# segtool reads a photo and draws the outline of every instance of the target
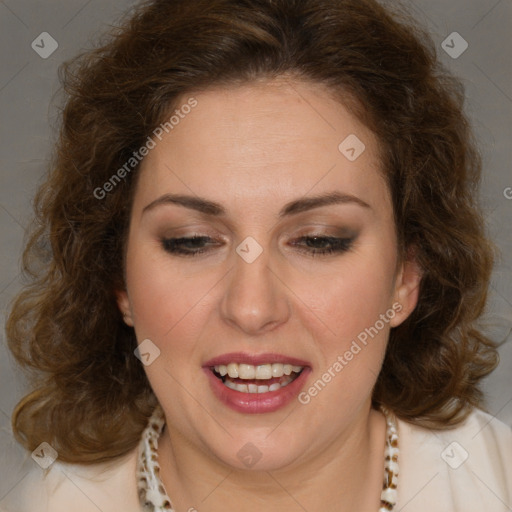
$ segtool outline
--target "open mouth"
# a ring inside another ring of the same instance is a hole
[[[226,365],[216,365],[210,368],[213,374],[227,387],[235,391],[243,393],[261,394],[276,391],[287,386],[297,378],[298,378],[305,367],[295,365],[278,363],[257,365],[230,363]]]

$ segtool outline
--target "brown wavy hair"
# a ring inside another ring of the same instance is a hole
[[[431,39],[404,11],[392,12],[373,0],[155,0],[138,5],[100,45],[62,66],[62,79],[66,100],[55,154],[46,179],[35,199],[36,220],[22,260],[29,281],[13,304],[7,324],[8,345],[18,362],[32,374],[34,391],[19,402],[12,416],[15,437],[31,451],[44,440],[57,450],[62,461],[88,463],[120,457],[135,447],[156,401],[140,361],[132,354],[136,345],[134,330],[124,324],[116,303],[115,292],[124,288],[123,268],[124,246],[137,171],[131,172],[100,200],[97,192],[132,155],[188,93],[215,86],[236,85],[283,76],[325,85],[346,104],[348,100],[361,120],[377,135],[382,151],[383,168],[391,192],[401,257],[413,250],[423,273],[418,305],[406,322],[391,331],[386,357],[373,394],[374,404],[384,404],[405,421],[439,429],[459,423],[483,399],[477,383],[497,365],[496,347],[475,325],[484,309],[495,249],[486,237],[476,198],[482,164],[464,110],[464,92],[461,84],[440,65]]]

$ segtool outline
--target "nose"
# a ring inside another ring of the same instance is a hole
[[[221,314],[224,320],[247,334],[255,335],[267,332],[286,322],[290,315],[290,306],[285,287],[274,271],[269,265],[268,251],[264,251],[253,263],[248,263],[236,254],[233,270],[228,275],[227,288],[223,297],[221,307]]]

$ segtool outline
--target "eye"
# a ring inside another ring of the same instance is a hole
[[[208,252],[208,246],[219,245],[218,242],[207,236],[193,236],[191,237],[169,238],[160,240],[164,249],[164,250],[172,254],[177,254],[185,256],[193,256]]]
[[[302,248],[300,252],[305,252],[313,256],[320,255],[325,255],[337,253],[342,253],[348,251],[352,247],[355,237],[345,238],[326,236],[321,236],[312,235],[308,236],[303,236],[294,241],[292,245],[300,246],[301,241],[303,247],[305,242],[306,249]]]
[[[303,236],[294,241],[291,245],[299,247],[300,252],[306,253],[313,256],[347,252],[352,247],[355,237],[345,238],[326,236],[319,236],[311,235],[309,236]],[[167,238],[160,240],[165,251],[169,253],[184,256],[194,256],[208,252],[211,247],[221,245],[211,237],[195,235],[191,237]]]

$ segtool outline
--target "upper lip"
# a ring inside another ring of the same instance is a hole
[[[288,364],[305,367],[310,366],[309,362],[299,359],[281,354],[271,353],[253,354],[241,352],[237,352],[235,353],[229,353],[214,357],[204,363],[204,367],[213,367],[219,365],[227,365],[230,363],[248,364],[256,366],[264,364],[271,364],[275,363]]]

